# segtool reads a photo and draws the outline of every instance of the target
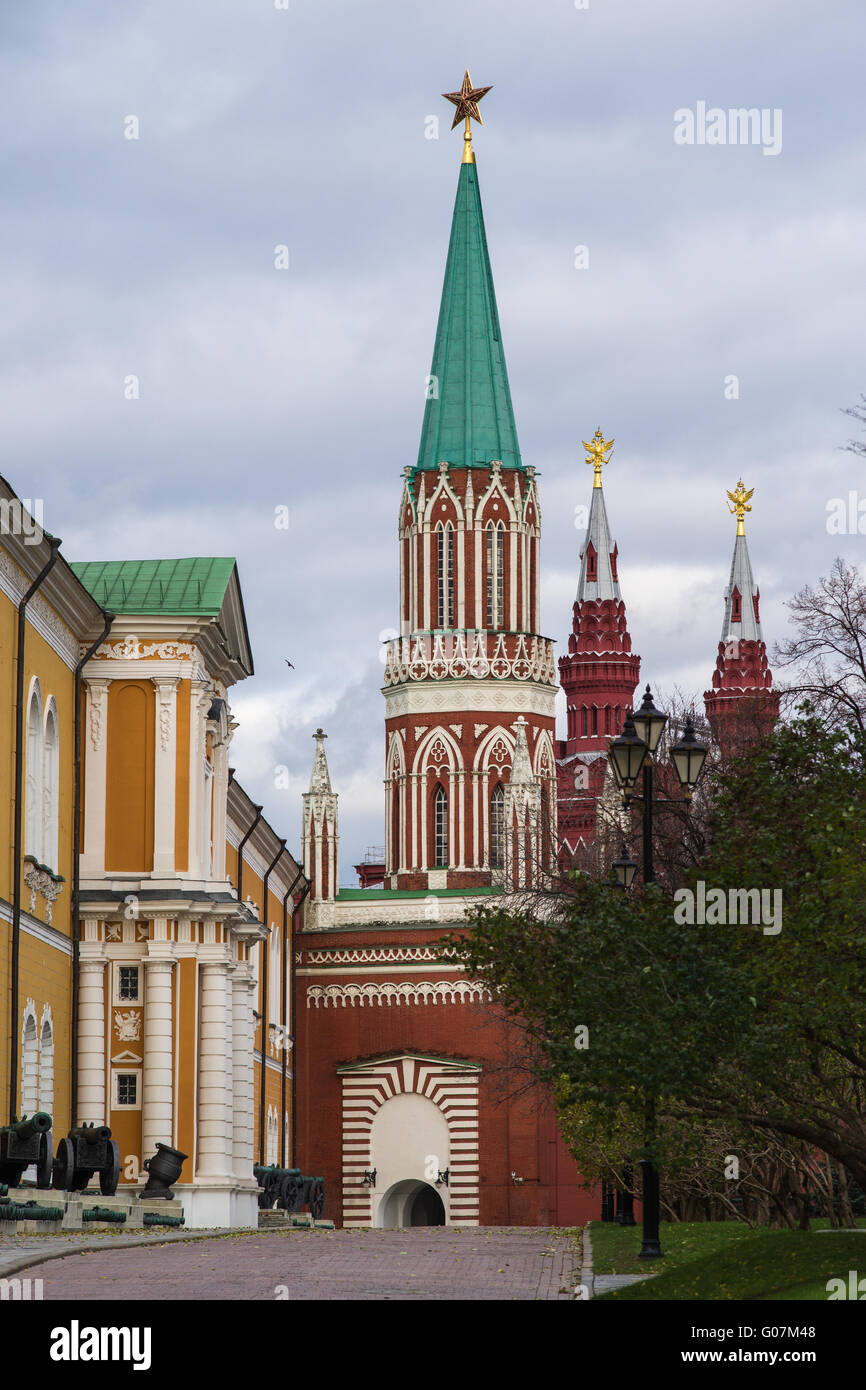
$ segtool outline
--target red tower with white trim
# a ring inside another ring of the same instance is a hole
[[[509,1066],[523,1042],[498,1016],[487,985],[436,951],[437,940],[466,925],[466,911],[485,903],[503,886],[525,887],[552,865],[555,848],[556,781],[554,707],[556,678],[551,642],[539,633],[539,506],[535,472],[520,459],[470,134],[467,128],[417,463],[405,471],[399,514],[400,628],[385,652],[385,867],[383,888],[337,888],[338,811],[319,732],[310,789],[304,799],[305,869],[314,882],[296,944],[297,1165],[325,1173],[329,1216],[344,1225],[481,1224],[576,1224],[589,1216],[592,1204],[560,1139],[548,1097],[538,1090],[513,1096]],[[467,77],[454,102],[471,107],[484,94]]]
[[[704,693],[705,710],[714,734],[724,753],[735,754],[744,750],[748,744],[772,731],[779,714],[779,693],[774,691],[760,621],[760,591],[754,581],[745,534],[744,515],[752,510],[750,502],[754,489],[747,492],[741,479],[734,492],[728,492],[730,514],[737,516],[737,530],[729,583],[725,596],[725,610],[711,690]]]
[[[631,709],[640,671],[640,657],[632,653],[624,602],[621,595],[617,566],[618,549],[610,533],[601,480],[602,465],[609,461],[613,440],[605,441],[600,428],[590,443],[585,443],[586,462],[594,468],[593,489],[586,534],[580,554],[581,565],[567,654],[559,659],[560,682],[566,696],[567,736],[557,744],[559,858],[562,868],[568,867],[581,845],[590,846],[596,839],[599,798],[604,794],[608,777],[607,748],[610,739],[620,734],[627,712]]]

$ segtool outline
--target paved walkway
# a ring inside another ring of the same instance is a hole
[[[183,1237],[133,1249],[119,1248],[110,1235],[98,1252],[74,1254],[18,1272],[43,1280],[44,1300],[192,1300],[270,1301],[385,1300],[572,1300],[579,1277],[576,1246],[570,1236],[552,1229],[435,1227],[403,1230],[265,1231],[183,1241]]]

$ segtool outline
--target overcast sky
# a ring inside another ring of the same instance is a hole
[[[862,461],[841,448],[858,428],[840,412],[866,391],[866,192],[862,82],[866,20],[862,0],[726,0],[593,0],[582,10],[571,0],[286,0],[77,1],[36,0],[3,10],[0,67],[4,215],[0,224],[0,470],[23,497],[44,498],[45,526],[62,537],[67,559],[236,555],[257,671],[234,691],[236,776],[295,847],[318,723],[326,727],[332,780],[340,794],[342,882],[367,846],[382,843],[383,714],[379,636],[396,622],[400,470],[415,462],[461,150],[442,92],[458,88],[467,64],[476,85],[492,85],[474,143],[522,458],[539,469],[543,513],[542,626],[561,652],[569,631],[582,534],[573,522],[592,485],[580,445],[599,426],[617,441],[604,486],[634,646],[655,689],[701,695],[711,681],[734,534],[724,494],[741,476],[756,491],[747,529],[768,645],[785,633],[789,595],[827,571],[836,553],[860,563],[865,537],[827,534],[827,501],[866,491]],[[706,108],[766,108],[780,152],[744,144],[676,144],[674,112]],[[289,269],[275,268],[275,246],[288,246]],[[274,527],[278,507],[290,508],[289,530]],[[589,268],[575,268],[575,247],[588,247]],[[124,398],[128,377],[139,378],[139,400]],[[290,769],[288,790],[274,784],[279,766]]]

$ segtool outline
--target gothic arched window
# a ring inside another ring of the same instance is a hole
[[[452,627],[454,623],[454,549],[453,545],[454,531],[450,523],[437,528],[438,591],[437,626],[444,629]]]
[[[504,866],[505,825],[504,818],[504,788],[500,782],[494,789],[490,799],[490,867],[495,868],[500,868]]]
[[[448,797],[442,785],[438,783],[434,796],[434,863],[436,867],[447,867],[449,862],[448,825]]]
[[[502,521],[488,526],[486,534],[486,626],[494,629],[504,626],[504,528]]]

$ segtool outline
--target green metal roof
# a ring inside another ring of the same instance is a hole
[[[425,409],[417,468],[436,469],[442,460],[460,468],[484,465],[500,459],[505,467],[522,468],[486,240],[476,164],[461,164],[435,344],[430,375],[434,379]]]
[[[97,561],[71,563],[72,570],[97,602],[114,613],[168,614],[216,617],[220,614],[228,584],[236,564],[234,559],[225,557],[101,562]]]

